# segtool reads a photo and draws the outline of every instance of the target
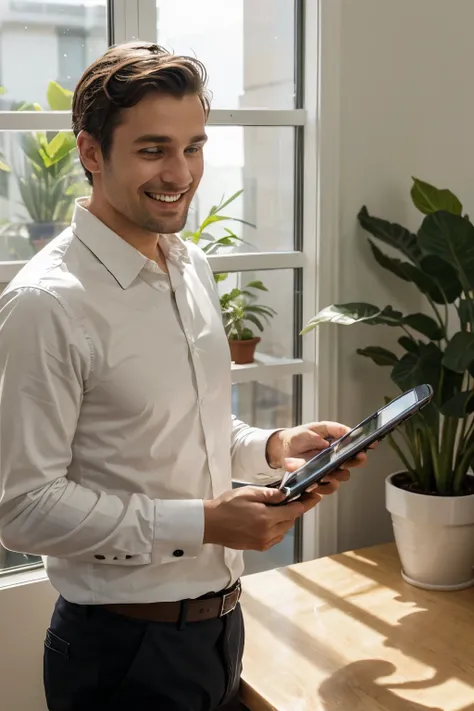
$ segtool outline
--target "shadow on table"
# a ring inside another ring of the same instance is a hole
[[[367,610],[362,609],[350,599],[344,598],[312,580],[308,580],[295,569],[287,568],[283,570],[283,574],[331,607],[339,610],[352,619],[356,619],[385,638],[384,645],[399,650],[406,656],[419,661],[434,670],[432,678],[389,685],[391,689],[428,689],[442,684],[452,678],[456,678],[468,686],[474,687],[474,640],[463,638],[465,663],[460,663],[454,658],[448,668],[438,659],[437,649],[443,646],[448,649],[452,646],[453,625],[457,622],[453,617],[451,624],[440,623],[447,613],[452,612],[452,608],[443,608],[447,600],[452,605],[454,600],[461,607],[471,609],[474,598],[471,590],[456,594],[455,600],[452,593],[439,593],[439,605],[433,606],[432,599],[425,591],[414,588],[390,573],[391,566],[384,566],[374,549],[374,558],[369,549],[363,551],[363,558],[350,555],[339,555],[337,562],[378,585],[392,589],[398,594],[394,599],[402,603],[414,603],[419,609],[406,615],[395,624],[391,624]],[[423,643],[424,638],[432,640],[428,645]],[[400,708],[417,708],[409,705]],[[358,597],[350,593],[349,598]],[[433,638],[436,642],[433,648]],[[392,556],[393,552],[386,554]]]
[[[409,700],[403,699],[391,691],[389,682],[385,684],[377,680],[391,676],[396,670],[395,666],[389,662],[374,659],[355,662],[340,669],[318,687],[319,697],[325,711],[341,711],[341,709],[360,708],[365,701],[376,702],[379,707],[390,711],[443,711],[441,707],[426,706]]]

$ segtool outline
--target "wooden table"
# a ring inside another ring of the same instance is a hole
[[[246,625],[246,649],[244,657],[242,700],[253,711],[470,711],[474,711],[474,589],[453,593],[435,593],[416,589],[404,583],[400,576],[400,564],[394,545],[386,545],[365,549],[249,576],[244,579],[242,602]]]

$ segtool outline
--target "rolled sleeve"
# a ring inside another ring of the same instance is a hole
[[[204,531],[204,506],[202,500],[155,500],[155,539],[152,554],[152,563],[167,563],[197,557],[203,547]]]

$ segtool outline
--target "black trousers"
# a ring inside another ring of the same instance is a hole
[[[116,614],[97,606],[75,605],[60,597],[56,604],[50,627],[46,633],[44,655],[44,679],[48,710],[56,711],[209,711],[239,708],[237,700],[244,640],[242,613],[239,606],[232,612],[221,618],[178,625],[170,623],[144,622]]]

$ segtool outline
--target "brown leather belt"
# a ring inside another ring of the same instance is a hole
[[[228,614],[236,608],[241,595],[241,585],[240,580],[230,588],[214,595],[200,598],[174,602],[141,603],[135,604],[106,604],[101,606],[102,608],[124,616],[145,621],[177,623],[194,622],[218,618]]]

